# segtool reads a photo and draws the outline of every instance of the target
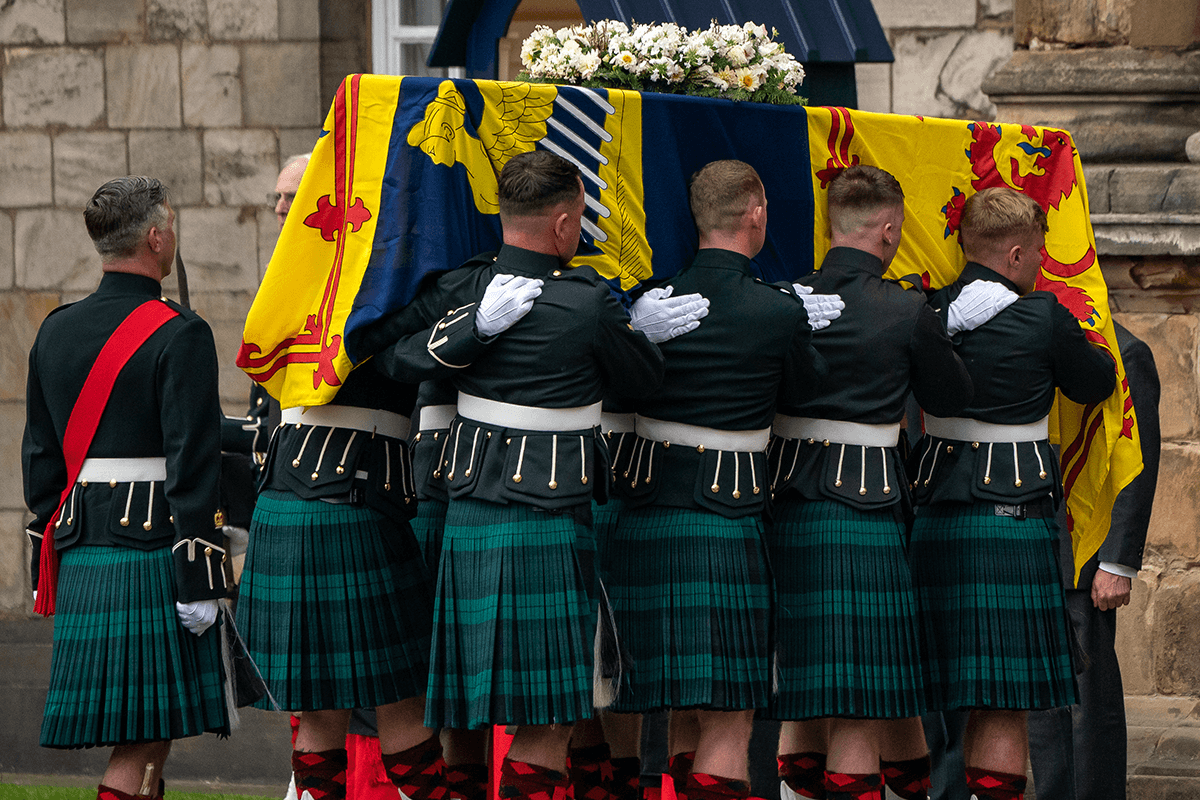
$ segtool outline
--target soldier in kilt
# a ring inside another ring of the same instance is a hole
[[[35,518],[28,528],[33,545],[33,574],[37,611],[56,614],[50,682],[41,735],[41,746],[56,748],[113,747],[98,793],[100,800],[162,797],[161,772],[173,740],[209,732],[228,735],[229,721],[220,653],[221,629],[212,627],[226,591],[218,493],[220,462],[220,419],[216,354],[211,329],[198,315],[161,297],[161,280],[170,273],[175,254],[174,214],[165,187],[155,179],[127,176],[102,185],[85,206],[84,222],[103,263],[104,276],[95,292],[79,302],[55,309],[42,325],[29,358],[26,425],[22,449],[25,499]],[[110,346],[137,339],[147,337],[131,355],[112,359]],[[97,371],[116,375],[109,395],[95,393]],[[95,432],[81,433],[89,412],[94,413]],[[156,327],[143,322],[146,312],[160,316]]]
[[[606,556],[610,595],[628,666],[612,711],[632,715],[672,708],[669,754],[676,791],[693,800],[749,796],[747,752],[755,709],[767,706],[771,683],[769,631],[772,589],[763,536],[763,508],[767,497],[766,446],[778,396],[795,403],[813,394],[822,370],[810,343],[812,318],[790,288],[771,287],[752,277],[751,260],[765,244],[767,217],[766,193],[756,170],[742,161],[715,161],[693,175],[688,195],[699,236],[699,250],[692,264],[669,282],[670,291],[699,293],[710,299],[709,313],[699,331],[661,345],[668,367],[661,389],[636,404],[636,438],[626,443],[616,465],[616,483],[624,504]],[[630,739],[637,726],[625,723]]]
[[[574,723],[592,718],[593,581],[580,549],[589,550],[592,494],[607,492],[608,459],[597,433],[604,390],[634,395],[654,389],[662,376],[662,355],[643,333],[632,328],[628,315],[592,268],[567,269],[578,245],[585,200],[576,166],[547,151],[533,151],[510,158],[499,176],[499,204],[504,244],[499,253],[478,257],[439,278],[404,309],[363,334],[372,342],[390,338],[397,343],[375,357],[380,369],[403,381],[450,375],[457,390],[457,410],[440,463],[449,493],[438,579],[426,721],[431,726],[471,731],[497,724],[518,726],[501,778],[502,797],[530,797],[567,789],[567,751]],[[694,300],[652,302],[649,310],[664,311],[668,329],[684,330]],[[504,286],[522,294],[510,303],[491,303],[489,292]],[[496,323],[518,312],[528,314],[499,337]],[[445,369],[427,370],[430,357]]]
[[[881,797],[881,773],[901,798],[923,798],[928,785],[929,762],[919,719],[924,708],[915,601],[905,551],[907,524],[912,512],[897,438],[909,391],[944,415],[958,411],[971,399],[971,382],[942,324],[921,293],[882,278],[900,247],[904,217],[904,191],[891,174],[867,165],[848,168],[832,181],[827,194],[832,246],[819,269],[796,285],[796,289],[839,294],[847,307],[836,324],[814,336],[814,345],[830,368],[817,396],[807,402],[782,404],[774,423],[769,467],[775,504],[767,539],[777,584],[776,627],[779,687],[769,710],[782,721],[779,757],[784,794],[858,800]]]
[[[1047,419],[1057,389],[1076,403],[1101,403],[1115,388],[1114,364],[1106,352],[1088,342],[1075,318],[1051,293],[1032,291],[1040,269],[1047,221],[1036,201],[1007,187],[983,190],[967,200],[960,229],[967,263],[959,279],[931,297],[931,306],[949,313],[958,299],[980,282],[997,282],[1010,291],[1010,305],[988,322],[956,339],[956,348],[975,382],[974,400],[956,417],[925,416],[925,435],[910,458],[909,471],[918,508],[909,555],[920,614],[926,692],[933,710],[971,709],[964,747],[968,787],[981,800],[1012,800],[1023,796],[1027,753],[1026,711],[1074,704],[1076,697],[1066,612],[1056,556],[1058,538],[1054,514],[1063,494],[1057,459],[1047,439]]]

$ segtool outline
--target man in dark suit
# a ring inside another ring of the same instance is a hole
[[[1158,411],[1160,384],[1151,349],[1122,326],[1116,323],[1117,342],[1125,367],[1138,424],[1144,469],[1118,496],[1113,508],[1109,532],[1098,553],[1082,567],[1077,588],[1074,582],[1071,537],[1065,524],[1060,525],[1060,561],[1071,624],[1089,663],[1078,677],[1079,701],[1075,706],[1037,712],[1029,715],[1030,755],[1038,796],[1066,800],[1109,800],[1126,798],[1127,739],[1123,689],[1115,648],[1117,609],[1130,603],[1131,583],[1141,564],[1158,473],[1160,438]]]

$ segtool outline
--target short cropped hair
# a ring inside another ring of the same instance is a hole
[[[867,165],[856,165],[846,169],[833,178],[829,186],[827,196],[831,226],[838,232],[850,233],[860,228],[866,221],[868,217],[881,209],[904,204],[904,193],[902,187],[893,175],[879,168]]]
[[[127,176],[109,181],[98,189],[87,203],[84,212],[85,225],[97,251],[103,260],[130,256],[135,253],[138,243],[151,227],[164,227],[169,219],[169,194],[167,188],[157,179],[141,176]]]
[[[281,168],[281,171],[301,161],[308,162],[312,156],[312,152],[308,152],[306,153],[293,155],[287,158]]]
[[[750,202],[765,200],[765,190],[758,174],[749,164],[736,160],[717,160],[706,165],[692,175],[689,184],[689,200],[693,217],[698,230],[702,235],[712,231],[735,231]]]
[[[504,217],[526,217],[537,216],[564,202],[575,200],[580,194],[580,171],[575,164],[549,151],[536,150],[515,155],[503,167],[498,180],[500,214]]]
[[[1001,242],[1010,237],[1048,231],[1048,222],[1045,212],[1036,201],[1027,195],[1007,187],[992,187],[980,191],[967,200],[961,216],[960,229],[963,240],[969,246],[984,245]]]

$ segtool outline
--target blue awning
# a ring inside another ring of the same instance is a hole
[[[845,64],[894,61],[893,55],[870,0],[577,0],[585,20],[616,19],[631,24],[672,22],[691,29],[706,28],[714,18],[719,24],[739,24],[750,20],[778,30],[778,40],[802,64]],[[433,67],[465,66],[469,77],[495,77],[496,42],[505,35],[510,20],[520,0],[450,0],[428,62]]]

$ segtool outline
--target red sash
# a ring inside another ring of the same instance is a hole
[[[103,347],[88,375],[67,423],[62,449],[67,472],[67,481],[57,509],[47,525],[39,554],[39,578],[35,612],[47,616],[54,615],[59,561],[53,538],[64,504],[74,487],[118,375],[133,355],[156,330],[180,313],[158,299],[142,303],[120,324]]]

